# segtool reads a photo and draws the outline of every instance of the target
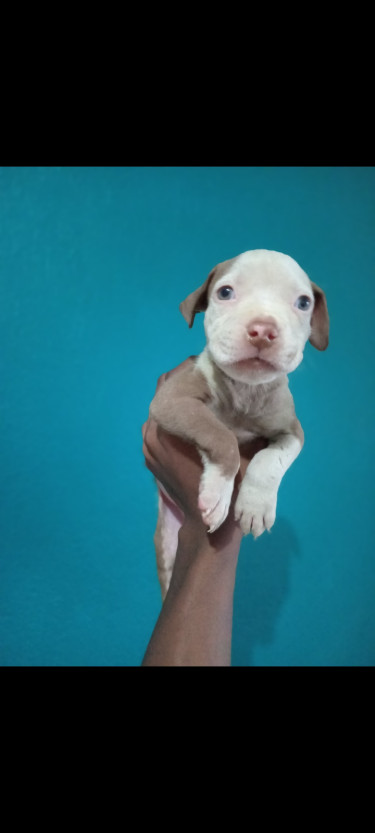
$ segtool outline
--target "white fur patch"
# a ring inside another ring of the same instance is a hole
[[[254,538],[258,537],[266,530],[270,530],[274,523],[276,515],[277,495],[277,489],[271,490],[262,490],[250,483],[243,482],[235,507],[235,518],[240,524],[241,529],[244,535],[252,533]]]
[[[311,282],[306,274],[293,259],[280,253],[262,250],[255,250],[239,255],[228,271],[214,285],[205,315],[204,325],[208,344],[214,362],[234,379],[252,384],[267,383],[282,374],[292,372],[302,360],[304,346],[311,332],[310,324],[313,307],[313,294]],[[248,334],[249,324],[258,318],[271,317],[277,327],[278,337],[261,349],[260,358],[269,363],[269,367],[257,369],[251,373],[240,363],[257,355],[257,350],[249,343]],[[312,299],[312,306],[306,311],[296,308],[297,297],[306,293]],[[217,296],[220,287],[229,285],[233,290],[233,297],[226,301]]]
[[[283,476],[286,471],[297,457],[301,449],[301,442],[297,437],[291,434],[284,435],[282,434],[265,449],[258,452],[250,463],[245,474],[235,506],[235,517],[239,522],[244,536],[251,532],[255,539],[266,530],[270,530],[275,520],[278,489]]]
[[[204,523],[209,527],[208,532],[212,533],[218,529],[225,520],[228,514],[234,485],[234,478],[223,475],[219,466],[209,461],[208,457],[204,452],[200,451],[204,469],[200,482],[198,506],[201,512]]]

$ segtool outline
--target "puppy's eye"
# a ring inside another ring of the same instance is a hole
[[[228,300],[233,298],[235,293],[234,292],[233,288],[229,286],[223,286],[218,289],[217,293],[217,297],[221,300]]]
[[[301,295],[297,300],[294,305],[299,309],[304,311],[309,309],[311,305],[312,301],[309,297],[305,295]]]

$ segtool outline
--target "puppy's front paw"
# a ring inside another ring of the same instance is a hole
[[[276,515],[277,493],[272,490],[259,488],[250,484],[243,483],[238,496],[235,507],[235,518],[240,524],[244,536],[252,532],[254,539],[260,536],[266,530],[270,530],[274,523]]]
[[[203,475],[200,482],[198,506],[201,512],[203,521],[209,528],[207,532],[212,533],[218,529],[227,517],[231,501],[234,482],[234,478],[225,477],[220,471],[218,466],[214,464],[207,464]]]

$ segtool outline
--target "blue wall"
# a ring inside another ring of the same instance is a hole
[[[271,248],[291,254],[327,293],[332,325],[330,348],[322,354],[307,345],[304,362],[289,379],[306,437],[305,449],[282,482],[276,523],[271,534],[243,542],[236,585],[233,645],[233,665],[375,665],[374,430],[374,361],[375,169],[368,168],[1,168],[0,178],[1,453],[0,457],[1,621],[0,665],[139,665],[161,605],[152,542],[157,504],[152,477],[143,465],[140,430],[159,374],[204,347],[203,315],[189,331],[177,305],[222,260],[252,248]]]

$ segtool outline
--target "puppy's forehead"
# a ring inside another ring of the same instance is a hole
[[[295,260],[288,255],[275,251],[259,249],[245,252],[232,259],[219,264],[215,270],[215,276],[211,288],[223,279],[248,284],[258,283],[262,285],[272,284],[273,285],[289,283],[296,288],[311,290],[311,283],[307,275]]]

